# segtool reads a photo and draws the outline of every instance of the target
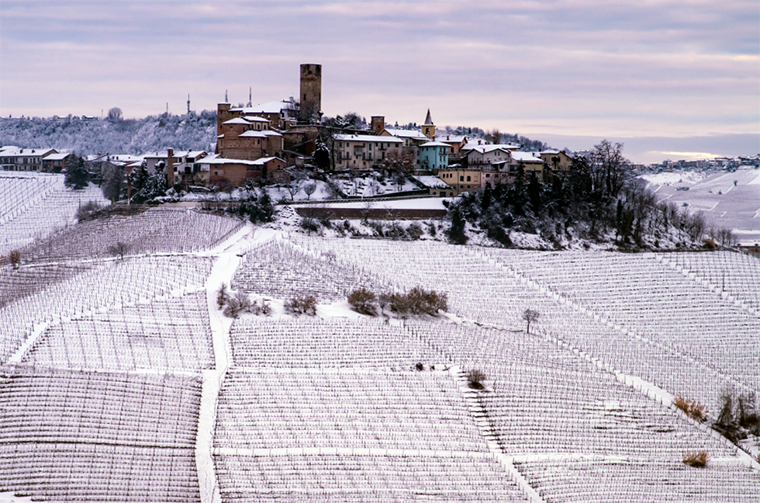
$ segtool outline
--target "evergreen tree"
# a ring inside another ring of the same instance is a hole
[[[108,199],[112,202],[117,202],[125,195],[126,189],[126,177],[121,167],[114,165],[110,165],[105,171],[104,182],[102,186],[102,190],[104,197]]]
[[[321,139],[317,139],[316,144],[316,148],[313,157],[313,161],[315,166],[320,169],[327,172],[330,168],[330,152],[327,146]]]
[[[532,210],[536,216],[541,210],[541,186],[535,173],[532,173],[530,179],[528,187],[528,194]]]
[[[89,175],[84,162],[84,159],[80,157],[76,157],[70,167],[67,167],[65,171],[65,185],[76,190],[80,190],[87,187]]]
[[[455,205],[451,212],[451,218],[452,222],[448,234],[449,242],[453,244],[465,244],[468,238],[465,233],[465,229],[466,221],[459,207]]]
[[[137,203],[142,203],[165,195],[167,190],[165,173],[159,171],[153,174],[149,173],[144,165],[138,169],[131,172],[128,177],[131,188],[132,200]]]

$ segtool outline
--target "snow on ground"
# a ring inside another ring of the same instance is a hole
[[[36,501],[30,497],[21,497],[15,496],[13,492],[0,492],[0,503],[30,503]]]
[[[743,168],[733,172],[702,173],[689,171],[641,176],[649,183],[649,188],[654,191],[660,201],[674,202],[680,207],[703,212],[712,226],[732,229],[742,242],[760,242],[760,170],[749,168]],[[676,190],[686,186],[690,190]]]
[[[320,204],[319,207],[340,208],[357,208],[366,209],[368,206],[373,209],[441,209],[445,210],[444,201],[450,202],[453,198],[442,198],[426,197],[424,198],[394,199],[381,200],[375,199],[369,199],[360,201],[340,202],[332,202]]]
[[[651,185],[695,184],[700,182],[705,178],[705,174],[701,172],[687,171],[679,172],[667,172],[652,174],[647,174],[640,177],[645,180]]]
[[[384,179],[378,180],[371,176],[361,178],[357,178],[349,180],[337,179],[336,182],[341,188],[344,194],[351,196],[371,197],[377,195],[385,195],[400,192],[404,192],[420,190],[420,188],[408,179],[404,183],[401,187],[397,185],[390,179]]]

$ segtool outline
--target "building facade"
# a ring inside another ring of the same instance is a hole
[[[448,153],[450,148],[448,144],[441,142],[431,141],[423,144],[418,147],[418,156],[419,160],[418,167],[420,170],[435,171],[448,168],[448,161],[449,163]]]
[[[438,174],[440,179],[453,189],[454,195],[458,195],[466,192],[471,193],[481,188],[481,170],[475,169],[450,169],[440,170]]]
[[[333,143],[334,147],[335,163],[336,170],[369,170],[386,159],[388,155],[398,156],[402,155],[403,140],[389,136],[357,135],[336,135]]]
[[[223,157],[232,159],[253,160],[263,157],[281,157],[283,149],[283,136],[278,132],[270,130],[270,120],[256,116],[241,116],[226,121],[219,125],[218,130],[216,153]]]

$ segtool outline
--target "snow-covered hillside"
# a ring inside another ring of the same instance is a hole
[[[0,145],[14,145],[26,148],[42,148],[46,147],[75,152],[81,155],[102,153],[121,154],[142,154],[147,152],[164,150],[169,147],[179,150],[202,150],[211,151],[216,141],[216,112],[204,111],[198,114],[180,115],[165,114],[138,119],[104,120],[89,118],[70,117],[52,118],[0,118]]]
[[[622,254],[600,251],[539,252],[451,245],[431,240],[399,241],[307,236],[184,208],[153,210],[80,223],[24,249],[20,267],[0,266],[0,501],[13,501],[11,494],[49,501],[153,501],[209,503],[247,501],[442,501],[548,503],[686,501],[717,502],[752,501],[760,491],[760,446],[752,433],[738,447],[709,427],[720,415],[725,392],[744,399],[760,393],[760,260],[730,252]],[[446,309],[433,315],[403,315],[383,303],[378,317],[353,312],[346,296],[359,287],[381,294],[400,294],[416,287],[447,295]],[[297,314],[286,306],[309,294],[317,303],[312,314]],[[676,407],[678,396],[704,405],[703,420]],[[103,253],[109,242],[124,239],[130,244],[123,257]],[[683,463],[687,453],[706,453],[707,465],[700,469]],[[529,309],[539,313],[528,328],[523,314]],[[254,302],[258,309],[232,310],[243,301]]]
[[[740,242],[748,244],[760,242],[760,170],[751,168],[741,168],[734,172],[703,173],[690,171],[662,173],[642,176],[661,201],[673,202],[682,207],[687,207],[692,211],[702,211],[712,225],[733,230]]]

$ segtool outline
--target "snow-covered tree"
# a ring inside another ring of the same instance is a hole
[[[65,170],[65,185],[76,190],[80,190],[87,187],[89,175],[84,160],[80,157],[76,157],[73,161]]]

